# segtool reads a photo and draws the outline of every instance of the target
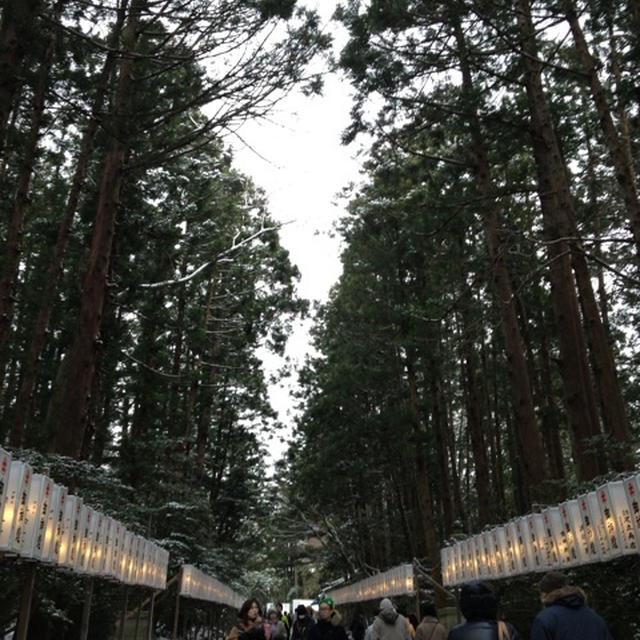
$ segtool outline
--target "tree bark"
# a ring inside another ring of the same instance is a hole
[[[523,54],[522,58],[531,120],[534,156],[538,175],[538,187],[549,257],[551,290],[558,331],[565,399],[575,443],[578,475],[581,480],[593,478],[606,470],[606,465],[593,446],[593,438],[601,434],[586,354],[586,348],[572,268],[577,263],[573,258],[571,240],[577,236],[565,167],[542,83],[541,71],[528,0],[516,0],[517,17],[522,39]]]
[[[120,61],[118,83],[114,100],[113,127],[114,131],[103,167],[87,269],[83,283],[78,323],[72,343],[60,367],[56,380],[47,417],[48,428],[55,434],[55,451],[75,458],[79,455],[84,433],[88,398],[95,370],[95,342],[99,336],[113,237],[125,159],[131,139],[131,123],[127,108],[133,84],[133,58],[124,56]],[[141,12],[147,0],[135,0],[131,7],[122,37],[125,50],[134,51],[139,34],[138,27]]]
[[[39,300],[39,305],[23,367],[24,371],[16,402],[16,408],[12,428],[12,437],[17,442],[22,442],[26,425],[29,418],[36,379],[39,371],[42,352],[44,348],[68,239],[82,189],[84,185],[95,136],[100,120],[108,84],[116,59],[115,53],[109,51],[99,77],[91,115],[83,135],[77,162],[62,217],[59,224],[57,236],[44,281],[44,287]],[[116,47],[124,20],[126,8],[126,0],[121,5],[110,42],[112,49]]]
[[[477,110],[477,104],[465,38],[458,17],[454,15],[454,26],[458,47],[464,94],[467,101],[468,122],[471,138],[470,152],[473,158],[477,189],[480,196],[479,203],[489,255],[493,284],[493,290],[501,320],[500,324],[505,346],[511,401],[521,439],[527,454],[522,461],[525,483],[532,495],[540,498],[544,491],[544,483],[548,476],[540,430],[534,409],[531,387],[516,310],[516,302],[511,286],[511,278],[505,256],[506,252],[502,243],[496,202],[492,196],[494,192],[488,155]]]
[[[578,57],[589,80],[593,101],[596,108],[604,142],[608,150],[625,204],[628,218],[638,256],[640,259],[640,203],[638,196],[636,177],[636,172],[630,158],[625,152],[624,146],[616,128],[604,89],[602,85],[597,71],[596,62],[590,51],[580,24],[573,0],[565,0],[565,12],[573,37]]]
[[[42,0],[6,0],[3,7],[2,18],[0,25],[0,156],[3,155],[6,136],[6,128],[13,105],[14,99],[20,83],[22,61],[33,40],[32,34],[35,21],[38,15]]]
[[[38,145],[40,138],[47,94],[49,86],[51,67],[59,30],[54,27],[54,31],[46,48],[37,76],[30,121],[30,130],[19,170],[15,195],[8,218],[3,265],[0,275],[0,382],[5,365],[6,349],[12,327],[16,295],[16,283],[22,249],[22,242],[24,223],[29,203],[29,194]],[[59,16],[61,6],[58,2],[54,19]],[[20,446],[21,442],[14,442],[13,432],[11,442],[12,446]]]

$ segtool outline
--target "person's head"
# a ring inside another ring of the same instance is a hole
[[[545,601],[547,595],[568,585],[567,577],[563,573],[556,571],[552,571],[545,574],[538,584],[538,587],[540,591],[540,597],[543,602]]]
[[[321,620],[325,620],[329,619],[333,610],[334,604],[333,599],[328,596],[323,596],[319,601],[318,605],[319,611],[319,617]]]
[[[406,617],[410,622],[415,630],[418,625],[419,624],[417,618],[414,614],[408,614]]]
[[[268,613],[268,617],[269,621],[273,623],[277,621],[279,617],[278,613],[275,609],[271,609]]]
[[[295,612],[298,619],[302,619],[308,616],[308,612],[306,607],[304,604],[300,604],[296,607]]]
[[[247,599],[242,605],[239,612],[239,616],[245,623],[249,621],[255,621],[259,617],[260,611],[260,606],[257,600],[253,599]]]
[[[438,618],[437,612],[435,607],[433,603],[429,602],[425,602],[421,604],[421,615],[423,618],[426,617]]]
[[[462,585],[460,595],[460,608],[464,617],[467,621],[480,620],[496,620],[498,606],[496,597],[493,591],[488,584],[478,581],[472,581]]]
[[[395,608],[392,601],[388,598],[383,598],[380,602],[379,609],[380,607],[381,612],[387,610],[395,610]]]
[[[283,611],[283,606],[281,602],[277,602],[275,605],[275,608],[278,614],[281,614]]]

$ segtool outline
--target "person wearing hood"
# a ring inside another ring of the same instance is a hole
[[[498,608],[497,598],[491,588],[485,583],[478,581],[472,581],[462,585],[460,592],[460,609],[466,621],[454,627],[447,636],[447,640],[520,640],[517,630],[509,623],[499,621],[497,616]]]
[[[295,618],[291,627],[291,640],[308,640],[309,633],[311,629],[315,624],[314,619],[309,614],[307,608],[304,604],[299,604],[295,610]]]
[[[422,603],[421,610],[422,621],[417,625],[415,640],[446,640],[447,636],[447,632],[438,619],[436,610],[434,605],[430,603]]]
[[[308,640],[347,640],[347,635],[345,630],[341,623],[341,616],[335,608],[333,600],[328,596],[323,596],[319,601],[318,606],[319,610],[318,619],[314,626],[310,630],[308,636]]]
[[[592,609],[586,605],[586,596],[583,590],[576,586],[569,585],[566,577],[563,573],[554,571],[546,574],[539,583],[541,601],[544,606],[543,610],[539,612],[533,622],[531,633],[531,640],[613,640],[604,620]]]
[[[371,640],[412,640],[408,619],[397,612],[390,599],[385,598],[380,601],[380,611],[372,626],[371,633]]]

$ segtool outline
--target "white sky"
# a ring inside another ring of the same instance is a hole
[[[331,237],[332,225],[344,212],[344,202],[336,197],[343,187],[359,179],[360,160],[356,159],[356,146],[345,147],[340,144],[340,135],[348,124],[351,105],[351,89],[347,81],[333,74],[325,77],[323,96],[306,97],[294,92],[283,100],[267,122],[248,122],[238,131],[246,145],[237,140],[229,140],[235,155],[235,166],[254,180],[268,195],[270,214],[279,222],[288,223],[280,232],[281,242],[290,253],[290,259],[301,271],[299,295],[310,300],[326,300],[329,290],[341,274],[339,239]],[[295,374],[270,388],[270,399],[282,422],[289,428],[292,424],[295,404],[289,393],[298,378]],[[287,353],[293,365],[301,364],[309,351],[308,334],[310,322],[298,325],[288,344]],[[325,21],[329,20],[337,3],[332,0],[309,0],[300,3],[317,10]],[[338,45],[344,43],[345,35],[334,23],[329,27]],[[282,452],[285,446],[273,442],[271,450],[276,459]],[[270,357],[264,360],[268,369],[274,370],[281,364]]]

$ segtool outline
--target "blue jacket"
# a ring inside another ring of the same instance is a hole
[[[592,609],[585,604],[586,596],[580,588],[572,586],[565,586],[543,596],[543,603],[545,607],[535,618],[532,627],[530,640],[613,640],[604,620]]]

